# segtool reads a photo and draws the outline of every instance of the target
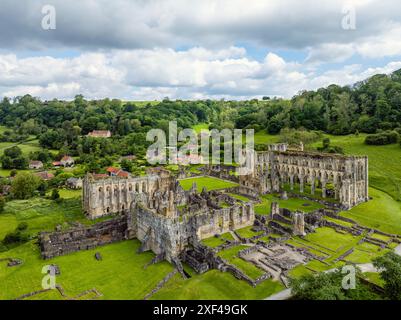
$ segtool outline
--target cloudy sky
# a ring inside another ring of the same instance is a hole
[[[267,95],[289,97],[304,89],[314,89],[334,83],[344,85],[353,83],[377,73],[389,73],[401,67],[401,1],[397,0],[164,0],[17,0],[0,0],[0,96],[14,97],[28,93],[46,99],[72,99],[78,92],[89,98],[113,97],[128,100],[153,100],[165,97],[186,99],[209,98],[246,99]],[[55,18],[48,9],[50,4],[55,10]]]

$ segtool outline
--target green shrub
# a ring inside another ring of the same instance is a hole
[[[8,244],[19,243],[26,242],[29,240],[29,236],[28,235],[21,232],[22,231],[15,230],[17,231],[7,233],[3,241],[3,244],[7,245]]]
[[[29,225],[25,222],[21,222],[17,227],[18,232],[19,231],[22,231],[27,230],[28,226]]]
[[[386,145],[390,144],[397,143],[399,138],[399,135],[397,131],[387,131],[379,133],[375,134],[369,135],[365,138],[365,144],[370,145]]]
[[[4,210],[6,202],[5,198],[2,196],[0,196],[0,212],[1,214]]]

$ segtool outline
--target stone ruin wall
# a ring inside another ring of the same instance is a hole
[[[252,203],[245,203],[247,204],[233,206],[229,208],[218,209],[207,213],[194,215],[191,219],[196,221],[192,223],[195,226],[197,238],[201,240],[211,237],[215,235],[224,233],[249,226],[253,225],[255,218],[254,207]]]
[[[42,232],[39,235],[39,243],[42,259],[48,259],[78,251],[92,249],[99,246],[119,241],[126,239],[127,233],[127,221],[126,216],[121,216],[116,218],[96,224],[92,226],[79,226],[66,231]]]
[[[331,183],[334,187],[334,198],[337,199],[344,209],[349,209],[358,204],[369,200],[368,189],[368,158],[365,156],[345,156],[334,154],[327,154],[296,151],[288,151],[285,144],[271,145],[268,152],[263,152],[255,153],[255,168],[252,175],[240,176],[240,184],[258,191],[262,194],[281,191],[284,184],[289,184],[292,191],[297,183],[299,186],[299,191],[303,192],[306,185],[310,186],[312,195],[315,194],[317,186],[321,186],[323,199],[327,197],[327,185]]]

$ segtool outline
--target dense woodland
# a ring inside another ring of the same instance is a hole
[[[67,154],[80,157],[81,162],[90,163],[101,158],[104,163],[93,165],[98,166],[107,165],[111,161],[106,157],[117,154],[122,155],[133,154],[144,155],[148,143],[145,138],[148,130],[152,128],[161,128],[167,130],[169,120],[175,120],[180,128],[188,128],[199,123],[209,123],[211,128],[252,128],[257,131],[262,130],[274,134],[289,128],[319,131],[339,135],[361,132],[374,134],[367,143],[374,144],[394,143],[399,137],[395,132],[400,132],[401,120],[401,69],[390,75],[376,75],[355,85],[342,87],[335,85],[313,91],[303,91],[289,100],[266,97],[262,100],[236,101],[212,100],[188,101],[171,101],[167,98],[160,102],[139,103],[108,99],[93,101],[85,100],[83,96],[77,95],[74,100],[69,102],[54,100],[44,102],[29,95],[12,99],[4,98],[0,104],[0,124],[15,129],[5,131],[0,137],[0,142],[16,142],[24,140],[31,136],[37,136],[43,148],[60,150],[60,155]],[[85,136],[94,129],[101,130],[110,130],[114,136],[110,139],[97,139]],[[16,168],[23,166],[17,155],[14,160]],[[43,153],[35,157],[45,159],[50,155]]]

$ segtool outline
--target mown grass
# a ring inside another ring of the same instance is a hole
[[[277,202],[280,208],[285,208],[292,211],[297,211],[295,210],[306,212],[311,212],[324,207],[324,206],[316,202],[310,200],[306,200],[299,198],[290,198],[287,200],[281,200],[278,196],[271,194],[261,196],[262,203],[255,205],[255,213],[257,214],[268,215],[271,210],[271,202]]]
[[[9,268],[4,261],[0,263],[0,299],[13,299],[26,293],[41,289],[41,283],[44,275],[41,271],[44,265],[55,264],[59,266],[61,273],[55,280],[63,287],[69,297],[73,297],[86,290],[96,288],[104,295],[99,299],[143,299],[146,294],[151,291],[164,276],[173,269],[172,265],[166,262],[156,264],[144,269],[145,265],[155,256],[149,252],[140,254],[136,253],[140,245],[139,241],[124,241],[90,250],[73,253],[66,256],[60,257],[45,261],[40,258],[38,246],[31,242],[4,253],[0,253],[0,257],[10,257],[23,259],[24,263],[20,266]],[[57,298],[57,294],[46,294],[39,299],[50,299]],[[100,252],[103,260],[98,262],[94,257],[95,252]]]
[[[341,212],[340,215],[352,219],[363,226],[374,228],[384,232],[401,235],[401,203],[396,201],[389,195],[381,191],[370,187],[369,194],[372,200],[357,206],[348,211]]]
[[[190,190],[194,182],[195,183],[197,184],[197,189],[200,193],[205,186],[208,190],[206,191],[219,190],[226,189],[238,186],[238,184],[233,182],[228,181],[219,179],[217,178],[209,177],[203,176],[205,177],[199,177],[184,179],[180,180],[180,184],[184,190]]]
[[[244,260],[238,257],[238,252],[246,248],[248,248],[247,247],[243,245],[239,245],[228,249],[223,250],[218,253],[218,257],[219,256],[229,262],[229,263],[234,265],[244,272],[247,275],[251,278],[255,279],[260,276],[264,273],[261,269],[258,268],[250,262]]]
[[[257,235],[259,235],[263,232],[256,232],[252,231],[253,226],[250,226],[246,227],[239,229],[236,230],[237,234],[238,234],[243,238],[251,238]]]

